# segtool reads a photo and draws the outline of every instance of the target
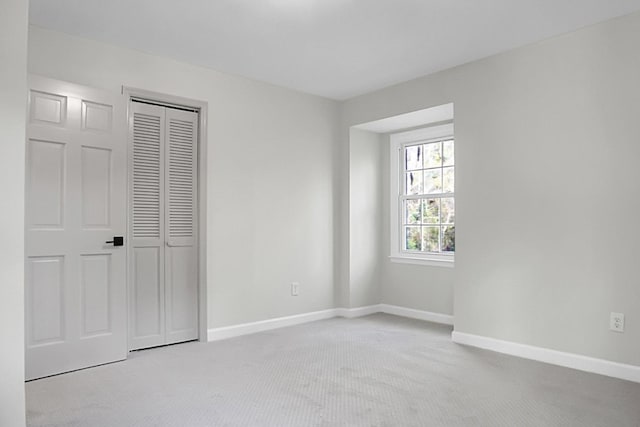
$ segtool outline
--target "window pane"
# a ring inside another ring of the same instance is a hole
[[[455,252],[455,226],[447,226],[442,228],[442,252]]]
[[[401,245],[403,251],[427,253],[455,253],[455,199],[453,195],[455,191],[455,155],[454,138],[434,142],[424,142],[419,144],[405,145],[403,149],[399,154],[403,157],[404,167],[400,174],[405,174],[401,204],[401,229],[402,241]]]
[[[405,149],[405,170],[414,170],[422,168],[422,146],[418,145],[416,146],[410,146]]]
[[[423,214],[423,218],[422,222],[429,224],[438,224],[440,221],[440,199],[423,199],[422,202]]]
[[[450,166],[454,165],[454,143],[453,139],[448,141],[444,141],[443,144],[443,166]]]
[[[439,247],[440,227],[434,226],[436,227],[423,227],[423,247],[422,245],[424,251],[433,252],[439,252]]]
[[[423,178],[422,171],[415,172],[410,172],[406,173],[406,194],[412,195],[413,194],[422,194],[423,188]]]
[[[405,200],[405,220],[407,224],[419,224],[421,221],[420,207],[421,205],[419,198],[418,200]]]
[[[450,167],[448,168],[444,168],[443,171],[443,192],[449,193],[453,193],[454,191],[454,180],[455,178],[454,167]]]
[[[421,250],[422,246],[421,235],[421,231],[420,227],[405,227],[405,250]]]
[[[442,165],[441,144],[442,143],[438,142],[436,143],[424,144],[424,168],[440,167]]]
[[[424,194],[442,193],[442,169],[434,169],[432,170],[424,170]]]
[[[455,224],[455,198],[441,198],[441,222],[444,224]]]

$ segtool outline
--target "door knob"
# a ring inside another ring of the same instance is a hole
[[[113,240],[104,242],[113,244],[113,246],[123,246],[124,242],[123,236],[115,236],[114,235]]]

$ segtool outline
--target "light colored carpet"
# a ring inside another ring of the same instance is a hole
[[[133,353],[127,361],[27,383],[28,425],[33,426],[85,426],[89,427],[166,426],[460,426],[598,426],[607,427],[640,426],[640,385],[457,345],[451,342],[449,327],[380,314],[357,319],[333,319],[212,343],[190,343]]]

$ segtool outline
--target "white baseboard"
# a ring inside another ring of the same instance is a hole
[[[208,341],[214,341],[256,333],[309,322],[337,317],[354,318],[382,312],[399,316],[452,325],[454,320],[452,316],[384,304],[377,304],[368,306],[353,308],[337,308],[259,321],[223,327],[208,329],[207,334]]]
[[[453,325],[454,316],[444,314],[414,309],[392,305],[386,304],[380,304],[380,310],[381,312],[398,316],[427,321],[440,324]]]
[[[507,341],[476,335],[453,331],[452,340],[457,343],[489,350],[510,355],[574,369],[640,383],[640,366],[631,365],[569,353],[538,347]]]
[[[214,341],[271,330],[284,327],[297,325],[314,321],[327,319],[336,317],[336,309],[329,309],[320,311],[313,312],[253,322],[223,327],[209,329],[207,336],[209,341]]]
[[[381,304],[367,306],[354,308],[336,308],[336,317],[353,318],[360,317],[382,312],[381,308]]]

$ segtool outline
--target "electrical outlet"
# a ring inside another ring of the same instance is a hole
[[[616,313],[612,312],[610,315],[610,329],[611,331],[620,332],[624,332],[624,314],[622,313]]]
[[[291,284],[291,295],[294,296],[298,296],[299,294],[299,286],[300,286],[298,282],[294,282],[292,283]]]

